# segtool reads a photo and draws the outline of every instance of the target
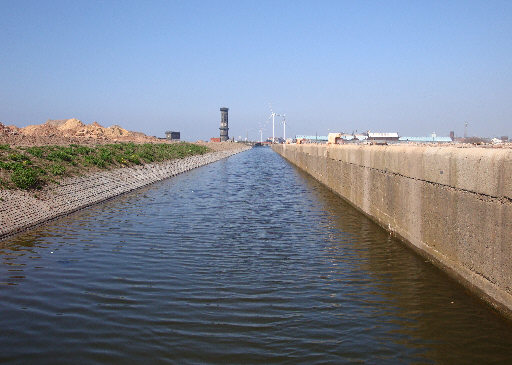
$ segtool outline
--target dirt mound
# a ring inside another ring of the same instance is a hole
[[[30,125],[26,127],[20,129],[20,133],[23,135],[32,136],[36,136],[53,137],[62,136],[62,134],[57,127],[53,126],[55,125],[44,123],[46,124],[38,125]]]
[[[1,123],[0,124],[0,135],[3,136],[7,136],[11,134],[12,130],[8,127]]]
[[[8,125],[7,127],[11,129],[14,133],[15,134],[19,134],[20,130],[20,128],[16,126],[12,125]]]
[[[109,127],[104,127],[96,122],[89,124],[85,124],[78,119],[72,118],[73,119],[53,120],[49,120],[43,124],[37,125],[30,125],[23,128],[11,127],[7,127],[1,124],[0,131],[1,143],[34,145],[43,144],[66,144],[73,143],[88,144],[109,143],[119,141],[140,143],[163,142],[160,139],[148,136],[143,133],[129,131],[117,125]],[[15,134],[17,138],[12,138]]]
[[[75,131],[84,127],[85,126],[80,120],[76,119],[69,119],[62,124],[56,127],[60,130],[63,131]]]
[[[47,124],[54,125],[52,126],[58,127],[66,123],[67,119],[57,120],[52,120],[48,119],[46,123]]]
[[[129,131],[117,125],[116,125],[106,128],[105,132],[108,137],[112,138],[127,137],[132,136],[132,132]]]

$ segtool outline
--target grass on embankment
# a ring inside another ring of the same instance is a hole
[[[0,189],[21,189],[26,190],[39,188],[51,182],[57,182],[60,177],[81,174],[90,170],[107,169],[175,159],[205,153],[209,151],[208,147],[187,143],[163,144],[147,144],[120,143],[90,147],[74,144],[67,146],[14,147],[7,145],[0,145]]]

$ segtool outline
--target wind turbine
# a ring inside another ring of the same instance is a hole
[[[270,117],[269,115],[268,119],[272,118],[272,143],[274,143],[275,136],[274,129],[275,131],[274,122],[275,122],[274,120],[277,114],[272,111],[272,108],[270,108]]]
[[[271,113],[268,119],[272,118],[272,143],[276,142],[275,141],[275,116],[280,116],[280,114],[273,112],[271,104],[270,106],[269,104]]]
[[[286,144],[286,114],[283,114],[282,117],[283,117],[282,121],[283,125],[283,138]]]
[[[264,142],[262,140],[262,129],[259,130],[260,134],[260,143]]]

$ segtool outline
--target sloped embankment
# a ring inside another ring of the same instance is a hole
[[[89,172],[100,169],[111,169],[117,167],[126,167],[148,163],[170,160],[208,152],[209,147],[183,142],[182,143],[160,144],[145,143],[147,144],[123,143],[107,144],[90,147],[73,144],[66,146],[49,145],[45,146],[21,147],[0,144],[0,188],[17,188],[25,190],[36,189],[49,183],[58,181],[64,176],[82,175]]]
[[[34,191],[28,192],[17,190],[0,190],[0,239],[20,232],[59,217],[142,187],[187,171],[219,160],[251,148],[246,146],[240,146],[239,148],[186,157],[185,158],[139,166],[119,168],[108,171],[103,171],[91,173],[85,176],[72,177],[61,180],[60,185],[48,186],[34,195]]]

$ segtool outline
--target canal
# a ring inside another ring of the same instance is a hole
[[[428,262],[418,256],[317,182],[292,166],[268,148],[256,148],[227,159],[205,166],[88,209],[0,243],[0,362],[25,363],[302,363],[445,364],[468,363],[506,363],[512,360],[512,326]]]

